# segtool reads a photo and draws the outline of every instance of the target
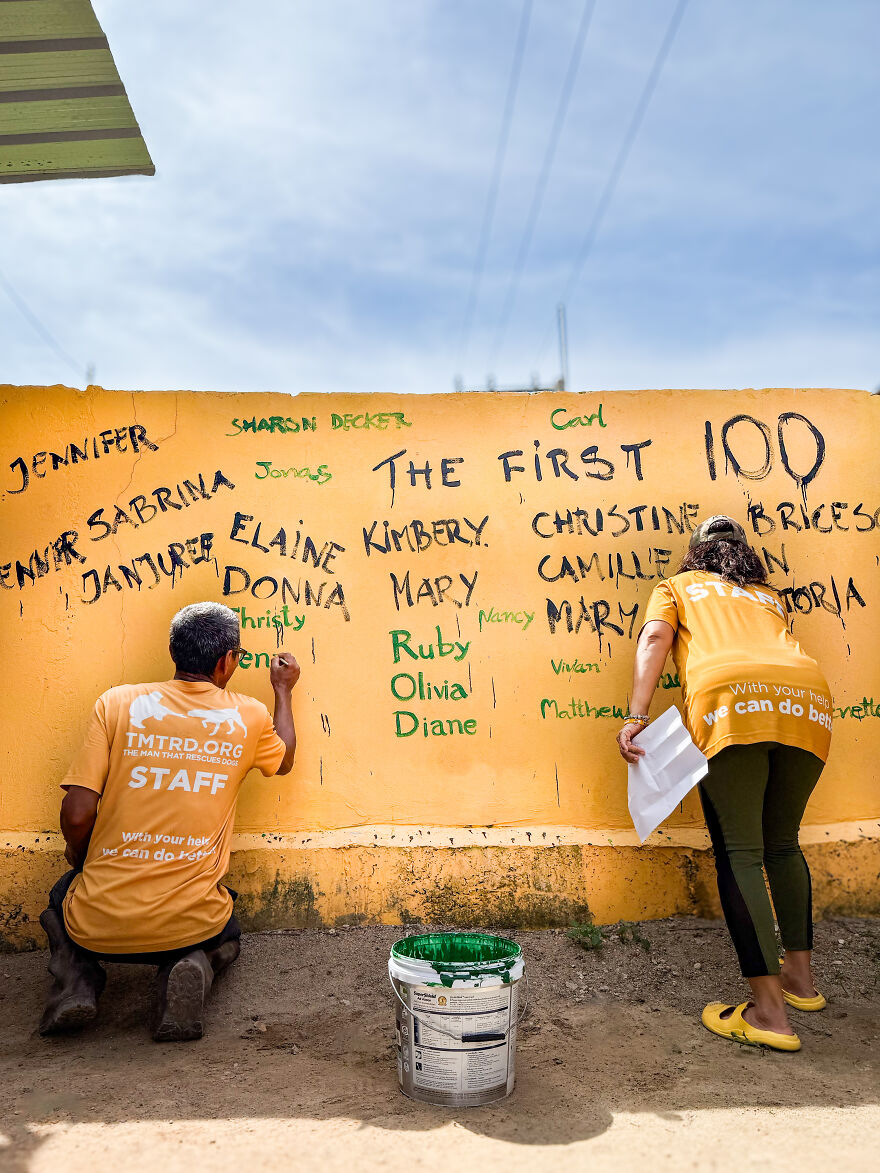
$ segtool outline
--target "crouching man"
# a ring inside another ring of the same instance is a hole
[[[238,616],[225,605],[205,601],[182,608],[172,619],[169,650],[177,672],[168,682],[115,686],[98,698],[82,745],[62,783],[61,826],[71,869],[55,886],[40,918],[52,951],[48,969],[54,979],[40,1027],[42,1035],[79,1027],[94,1019],[106,976],[101,960],[158,965],[153,1037],[160,1042],[201,1038],[206,997],[215,976],[239,956],[241,930],[233,911],[234,895],[221,882],[228,866],[238,790],[249,769],[258,768],[265,777],[290,772],[297,746],[290,696],[301,670],[292,656],[282,653],[272,658],[269,672],[275,696],[274,721],[261,701],[226,690],[242,652]]]

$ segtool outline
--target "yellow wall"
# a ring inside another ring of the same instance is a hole
[[[0,814],[11,908],[37,909],[56,838],[59,781],[96,695],[114,683],[170,676],[166,628],[175,609],[211,597],[243,610],[245,647],[264,656],[278,648],[276,622],[285,623],[282,643],[303,664],[294,704],[301,746],[294,774],[275,780],[249,779],[239,804],[237,871],[253,878],[253,918],[279,887],[302,879],[313,890],[312,917],[392,919],[423,914],[437,868],[450,868],[459,892],[481,877],[487,915],[521,883],[548,885],[535,922],[568,917],[578,903],[609,919],[701,907],[687,863],[705,843],[694,796],[655,839],[658,848],[637,858],[615,738],[641,615],[654,582],[675,570],[695,518],[721,511],[736,515],[774,560],[773,585],[790,591],[796,634],[825,669],[836,699],[832,757],[805,818],[816,843],[852,844],[826,865],[845,887],[878,836],[878,567],[880,508],[875,447],[880,400],[858,391],[637,392],[413,396],[231,395],[6,387],[0,436],[0,601],[5,621],[4,770]],[[267,671],[251,662],[232,685],[270,702]],[[448,851],[404,869],[413,890],[399,876],[402,858],[427,841]],[[447,685],[459,698],[407,699],[422,673],[422,690]],[[275,900],[274,924],[304,920],[288,898]],[[866,878],[849,905],[874,908],[880,897]],[[20,911],[5,924],[10,940],[30,939]],[[679,699],[678,689],[660,687],[654,712]],[[434,659],[413,660],[401,645],[416,649],[434,647]],[[673,866],[644,867],[665,846]],[[387,552],[386,522],[403,536]],[[372,872],[349,862],[373,851]],[[553,633],[547,607],[562,613]]]

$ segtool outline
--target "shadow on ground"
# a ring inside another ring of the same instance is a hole
[[[8,1141],[2,1153],[8,1169],[24,1170],[43,1141],[39,1127],[52,1123],[261,1119],[342,1119],[413,1134],[442,1127],[452,1119],[472,1133],[525,1145],[567,1145],[603,1133],[618,1112],[644,1112],[675,1120],[678,1113],[699,1108],[849,1106],[880,1103],[877,1069],[880,1038],[880,920],[837,919],[817,925],[817,973],[831,1004],[824,1014],[794,1016],[805,1049],[796,1056],[765,1052],[717,1040],[699,1025],[699,1010],[710,999],[742,1000],[745,994],[724,929],[716,922],[677,920],[642,925],[649,948],[611,936],[599,952],[585,952],[559,931],[520,933],[530,980],[530,1003],[518,1037],[516,1092],[500,1104],[462,1111],[433,1108],[406,1100],[398,1091],[393,1043],[393,1005],[386,968],[390,945],[404,930],[382,926],[253,934],[245,938],[241,960],[215,986],[205,1039],[191,1044],[153,1044],[145,1031],[154,970],[112,965],[98,1023],[78,1035],[44,1040],[34,1033],[46,985],[44,953],[0,957],[0,1131]]]

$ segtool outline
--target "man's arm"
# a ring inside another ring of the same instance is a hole
[[[273,724],[278,735],[286,745],[286,752],[275,774],[282,775],[289,773],[293,766],[296,748],[296,734],[291,704],[291,696],[300,674],[300,668],[296,660],[292,655],[283,652],[273,658],[270,664],[270,680],[275,696]]]
[[[75,868],[81,868],[84,863],[101,796],[96,792],[81,786],[71,785],[66,788],[66,793],[61,806],[60,820],[61,830],[66,843],[65,858]]]

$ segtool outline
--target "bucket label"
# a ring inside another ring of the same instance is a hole
[[[414,1043],[443,1048],[455,1047],[457,1042],[463,1047],[479,1047],[506,1042],[509,1022],[509,1009],[507,1005],[501,1010],[458,1015],[431,1014],[423,1011],[414,1022]]]
[[[416,1088],[453,1092],[476,1092],[503,1085],[508,1079],[508,1046],[506,1042],[493,1047],[464,1051],[449,1051],[417,1046],[413,1047],[413,1084]]]
[[[513,1083],[518,997],[517,984],[482,987],[439,987],[399,983],[401,998],[412,1008],[409,1016],[398,1007],[398,1057],[402,1066],[401,1085],[408,1094],[418,1092],[431,1102],[461,1105],[485,1102],[511,1091]]]
[[[508,1012],[511,985],[498,985],[496,986],[464,987],[442,987],[416,986],[410,987],[410,1005],[418,1012],[436,1012],[450,1014],[465,1014],[482,1013],[496,1010]]]

